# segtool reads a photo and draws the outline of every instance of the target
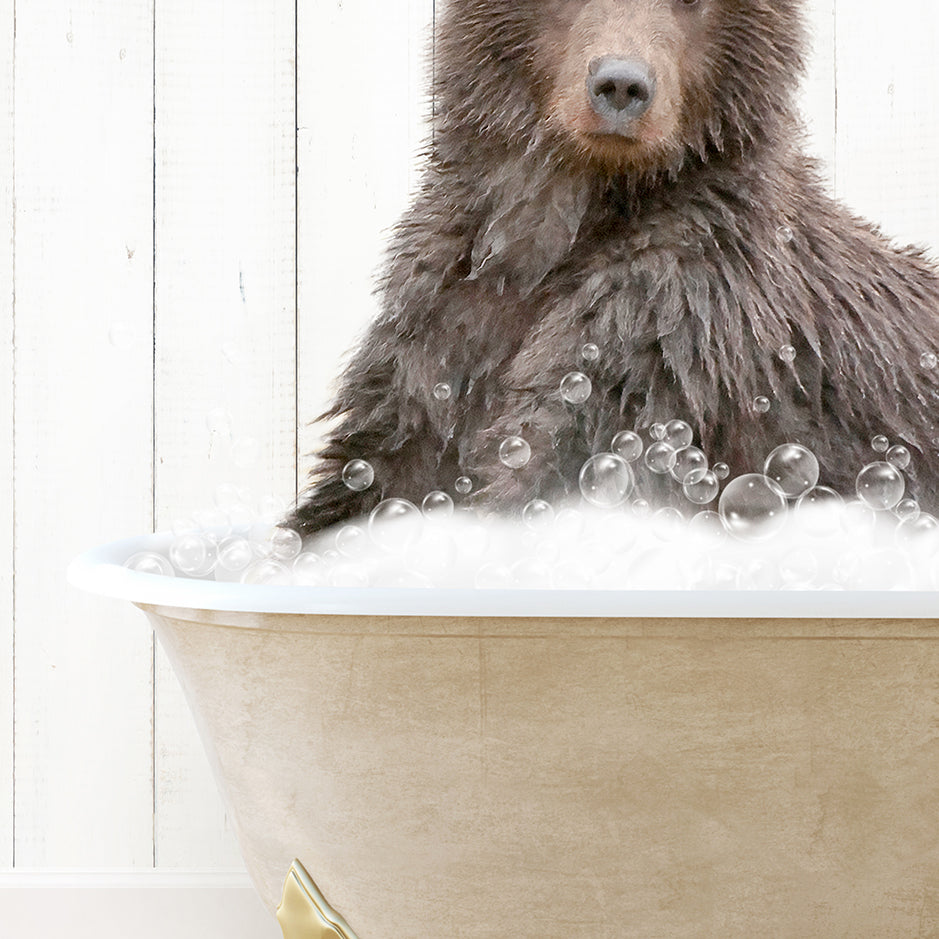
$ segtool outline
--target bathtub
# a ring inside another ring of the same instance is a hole
[[[181,680],[234,825],[248,871],[268,908],[278,911],[286,939],[560,939],[576,935],[599,939],[922,937],[939,935],[939,593],[470,591],[265,587],[157,577],[125,570],[120,563],[135,551],[166,548],[168,536],[154,535],[106,545],[74,561],[69,578],[79,587],[135,603],[146,613]]]

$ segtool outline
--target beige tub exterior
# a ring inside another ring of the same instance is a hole
[[[939,608],[936,593],[677,593],[537,591],[397,591],[259,587],[157,577],[125,570],[120,563],[136,550],[165,548],[169,536],[148,536],[95,549],[72,564],[71,582],[90,590],[134,602],[146,612],[182,681],[232,817],[248,869],[267,907],[274,911],[293,859],[300,859],[329,905],[348,923],[345,932],[298,918],[287,939],[686,939],[908,939],[939,936]]]
[[[292,860],[298,858],[359,939],[496,939],[755,937],[922,937],[939,935],[939,632],[930,620],[697,619],[307,615],[198,611],[142,603],[180,676],[230,808],[249,872],[272,911]]]

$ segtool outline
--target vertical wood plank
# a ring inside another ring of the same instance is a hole
[[[231,482],[289,502],[295,490],[296,444],[295,415],[295,123],[294,100],[295,17],[293,0],[260,5],[162,0],[156,6],[156,525],[168,529],[176,518],[210,506],[217,486]],[[226,868],[242,866],[217,791],[176,680],[162,652],[158,650],[156,713],[156,859],[159,867]]]
[[[936,169],[939,161],[939,6],[931,0],[899,0],[891,6],[889,15],[859,15],[856,3],[837,0],[837,64],[838,110],[836,154],[837,164],[837,192],[852,208],[880,224],[885,233],[902,241],[939,247],[939,187],[936,183]]]
[[[15,250],[16,266],[15,419],[16,581],[15,861],[22,867],[149,867],[152,861],[151,704],[151,637],[138,613],[121,605],[83,595],[65,585],[65,567],[73,555],[93,544],[146,529],[151,525],[152,111],[151,11],[148,3],[126,4],[113,0],[78,5],[54,0],[41,4],[17,3],[15,49]]]
[[[13,374],[13,290],[14,259],[13,178],[14,154],[13,127],[13,81],[14,9],[13,0],[0,0],[0,870],[13,866],[13,562],[13,417],[14,397]]]
[[[393,0],[377,5],[369,0],[328,0],[319,4],[299,4],[298,47],[299,254],[298,407],[302,481],[309,467],[308,454],[316,448],[324,428],[310,424],[332,398],[335,378],[347,352],[377,310],[372,289],[389,231],[406,207],[420,172],[415,155],[429,137],[429,53],[434,0]],[[366,66],[350,68],[350,55]],[[368,63],[381,71],[378,82]]]
[[[835,62],[835,0],[809,0],[804,7],[810,42],[810,52],[807,63],[807,73],[802,86],[800,103],[808,133],[807,143],[809,152],[822,161],[834,191],[836,107]]]

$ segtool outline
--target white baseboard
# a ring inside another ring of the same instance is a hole
[[[71,939],[213,939],[283,939],[275,917],[265,909],[243,872],[111,871],[16,871],[0,872],[0,935],[25,939],[44,939],[49,936],[67,936]]]

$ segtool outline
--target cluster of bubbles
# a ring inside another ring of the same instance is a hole
[[[382,586],[405,587],[692,589],[939,589],[939,522],[907,497],[903,471],[911,464],[910,449],[879,434],[871,442],[873,460],[859,470],[851,499],[819,483],[819,462],[801,443],[784,443],[767,454],[760,471],[729,478],[728,465],[710,460],[694,443],[689,423],[675,419],[652,425],[645,433],[624,429],[611,438],[609,449],[585,460],[577,478],[580,500],[554,505],[539,497],[528,502],[514,521],[481,516],[463,498],[474,490],[470,476],[454,479],[451,494],[442,490],[429,491],[419,506],[403,498],[383,499],[367,517],[320,534],[306,544],[297,532],[273,524],[280,513],[268,506],[252,512],[236,487],[220,486],[212,509],[176,526],[166,555],[144,551],[127,560],[127,566],[141,572],[258,584],[350,587]],[[672,481],[686,503],[685,513],[674,507],[655,508],[636,496],[636,466]],[[531,445],[520,435],[509,435],[499,444],[499,460],[512,471],[528,465],[532,456]],[[375,483],[375,472],[369,461],[356,458],[343,467],[342,480],[351,491],[365,491]],[[571,372],[563,380],[560,394],[571,404],[587,400],[590,382],[582,372]],[[588,344],[582,352],[587,361],[594,352]]]

